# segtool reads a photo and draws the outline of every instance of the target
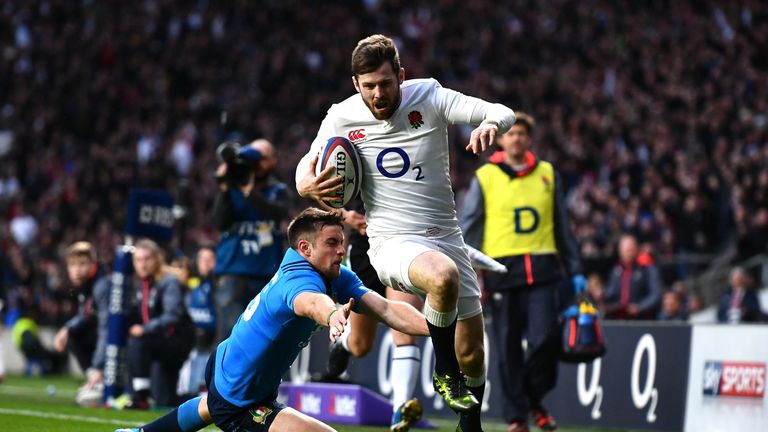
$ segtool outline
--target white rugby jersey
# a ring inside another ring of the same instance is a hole
[[[514,111],[502,105],[490,103],[443,87],[434,79],[405,80],[401,87],[401,103],[389,120],[376,120],[358,93],[330,108],[307,155],[303,157],[297,168],[296,177],[297,184],[307,171],[310,160],[319,153],[330,137],[344,136],[354,144],[362,160],[363,176],[361,187],[368,225],[367,233],[371,238],[404,234],[412,234],[439,237],[459,231],[449,170],[449,154],[447,125],[457,123],[477,125],[484,120],[495,120],[499,126],[498,135],[507,131],[515,121]]]

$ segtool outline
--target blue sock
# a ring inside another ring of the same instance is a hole
[[[200,416],[198,412],[198,406],[202,397],[198,396],[185,402],[179,406],[177,419],[181,432],[193,432],[202,429],[212,422],[205,422]]]
[[[144,432],[192,432],[200,430],[210,423],[203,421],[198,412],[198,405],[201,397],[196,397],[183,403],[177,408],[158,419],[142,427]]]

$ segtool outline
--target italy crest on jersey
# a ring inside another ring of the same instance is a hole
[[[262,406],[257,408],[250,411],[253,417],[253,421],[258,424],[265,424],[269,415],[274,411],[267,407]]]

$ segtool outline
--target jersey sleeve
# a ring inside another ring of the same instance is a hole
[[[313,292],[323,294],[327,293],[326,292],[324,285],[319,275],[313,274],[309,272],[302,274],[293,275],[285,281],[287,286],[284,292],[284,300],[287,306],[292,310],[294,310],[294,300],[301,292]]]
[[[515,115],[513,110],[501,104],[491,103],[475,97],[465,95],[457,91],[441,87],[439,83],[435,82],[435,88],[433,94],[433,102],[438,114],[442,115],[448,123],[453,123],[477,125],[486,120],[495,122],[498,126],[499,133],[504,133],[515,123]]]
[[[338,294],[337,302],[341,304],[346,304],[352,297],[355,301],[355,306],[353,307],[353,311],[360,312],[358,308],[362,297],[367,293],[371,291],[363,285],[363,283],[355,273],[349,269],[342,266],[340,276],[333,282],[335,290]]]

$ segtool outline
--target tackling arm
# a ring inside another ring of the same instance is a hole
[[[386,324],[393,329],[397,330],[404,333],[416,336],[428,336],[429,332],[424,315],[408,303],[397,301],[392,301],[384,298],[376,292],[368,292],[361,298],[360,305],[361,311],[365,314],[373,317]]]
[[[329,296],[315,292],[302,292],[296,296],[293,302],[294,313],[299,316],[310,318],[318,324],[330,328],[330,337],[332,342],[335,342],[337,337],[342,334],[349,315],[354,304],[354,299],[350,299],[348,303],[339,308]]]

